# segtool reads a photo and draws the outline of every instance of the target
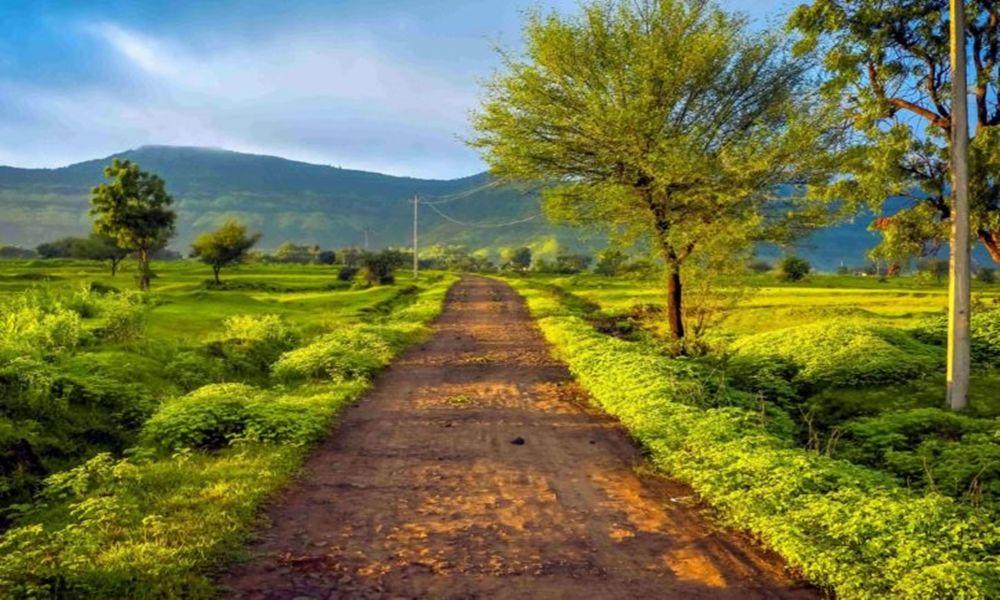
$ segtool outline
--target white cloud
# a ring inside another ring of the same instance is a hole
[[[100,24],[84,26],[84,30],[88,31],[102,39],[145,71],[156,75],[171,76],[176,74],[176,67],[169,57],[169,52],[153,40],[144,37],[109,22],[105,22]]]
[[[474,77],[437,70],[410,57],[393,55],[360,35],[336,37],[307,31],[282,31],[260,41],[232,43],[207,50],[181,40],[153,37],[109,21],[81,28],[121,70],[120,80],[56,89],[44,85],[0,80],[0,103],[18,108],[0,115],[0,163],[33,166],[56,166],[145,144],[207,145],[400,174],[428,177],[464,176],[481,168],[477,157],[456,138],[467,131],[467,115],[477,99]]]

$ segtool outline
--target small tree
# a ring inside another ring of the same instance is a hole
[[[799,281],[803,279],[809,274],[811,267],[809,262],[797,256],[792,255],[784,258],[779,265],[779,269],[781,278],[786,281]]]
[[[248,234],[246,226],[233,219],[229,219],[220,228],[212,232],[205,233],[198,237],[192,245],[193,255],[212,267],[215,283],[220,284],[219,273],[223,267],[240,263],[244,260],[248,252],[260,239],[261,233]]]
[[[395,282],[393,270],[399,267],[401,263],[400,257],[403,255],[397,251],[390,250],[386,250],[379,253],[366,253],[362,258],[362,262],[364,266],[362,270],[362,276],[368,284],[375,285],[387,285]]]
[[[615,248],[608,248],[598,253],[595,268],[595,273],[606,276],[616,276],[628,260],[628,256],[620,250]]]
[[[949,260],[934,258],[928,258],[918,261],[917,266],[918,273],[922,274],[925,277],[932,278],[936,284],[941,284],[948,275],[949,271]]]
[[[324,251],[320,251],[317,255],[317,262],[321,264],[328,265],[332,265],[336,263],[337,255],[333,250],[328,250]]]
[[[114,239],[104,235],[92,234],[88,238],[78,245],[76,257],[91,260],[106,261],[110,261],[111,277],[116,276],[119,265],[129,254],[128,250],[119,247]]]
[[[111,238],[117,247],[134,252],[138,260],[139,286],[140,290],[148,290],[151,278],[150,261],[153,251],[164,247],[174,233],[175,214],[170,208],[172,199],[165,189],[165,182],[157,175],[142,171],[137,164],[127,160],[114,159],[104,172],[105,177],[111,181],[93,188],[91,200],[91,214],[96,217],[94,224],[94,233]]]
[[[501,258],[503,262],[503,268],[518,271],[525,271],[531,266],[532,260],[532,252],[530,248],[526,247],[519,247],[511,249],[504,249],[501,253]]]
[[[559,254],[556,258],[556,270],[561,273],[568,274],[574,274],[586,270],[590,265],[592,261],[592,257],[580,254]]]

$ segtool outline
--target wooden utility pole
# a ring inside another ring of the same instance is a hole
[[[418,277],[419,272],[418,251],[418,212],[419,200],[417,195],[414,195],[412,202],[413,204],[413,278],[415,281]]]
[[[951,66],[952,88],[951,151],[952,195],[950,249],[949,318],[948,330],[947,385],[948,403],[953,410],[963,410],[967,405],[970,368],[970,319],[971,301],[970,278],[968,147],[969,143],[964,0],[951,0]]]

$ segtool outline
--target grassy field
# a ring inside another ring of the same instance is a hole
[[[324,436],[339,410],[367,390],[373,375],[407,345],[423,336],[456,275],[435,272],[380,287],[338,280],[336,267],[313,265],[247,265],[223,272],[223,286],[212,285],[208,267],[188,261],[159,263],[151,294],[137,294],[129,265],[115,278],[100,263],[57,261],[0,261],[0,453],[0,509],[5,533],[0,540],[0,597],[211,597],[214,573],[238,557],[262,503],[297,471],[309,447]],[[815,582],[845,597],[990,597],[996,586],[1000,502],[1000,286],[977,286],[973,343],[974,371],[970,410],[960,415],[944,409],[944,288],[905,277],[890,280],[816,275],[792,285],[763,274],[707,335],[703,353],[677,357],[663,338],[662,291],[658,281],[536,274],[508,278],[524,296],[550,342],[601,407],[620,418],[664,472],[688,482],[732,524],[752,532]]]
[[[113,279],[102,264],[72,261],[0,262],[0,450],[5,458],[0,473],[0,514],[5,532],[0,541],[0,597],[209,597],[215,594],[211,573],[238,556],[262,502],[295,473],[310,445],[323,438],[340,408],[360,398],[374,374],[405,346],[425,335],[425,324],[437,314],[454,276],[430,272],[415,282],[403,277],[392,285],[370,287],[338,280],[336,267],[252,265],[224,271],[222,288],[211,285],[209,268],[193,262],[158,263],[152,293],[137,295],[128,267]]]
[[[880,283],[876,277],[813,275],[803,282],[783,282],[771,275],[757,275],[747,279],[750,291],[734,308],[719,329],[726,333],[742,335],[783,328],[791,324],[804,324],[835,318],[842,318],[901,327],[911,325],[928,316],[943,314],[947,306],[946,285],[923,282],[913,277],[896,277]],[[532,275],[534,279],[572,290],[575,295],[596,303],[604,310],[611,313],[623,313],[637,305],[662,305],[664,301],[664,287],[660,281],[617,279],[587,274],[568,276],[550,276]],[[1000,308],[1000,284],[984,285],[977,282],[973,287],[977,305]]]
[[[663,294],[656,284],[583,275],[566,277],[534,275],[508,278],[526,298],[546,337],[601,408],[616,416],[648,450],[654,464],[671,476],[687,481],[733,525],[751,532],[814,582],[844,597],[940,597],[991,598],[1000,592],[1000,532],[996,525],[1000,509],[1000,316],[997,287],[978,287],[973,330],[974,371],[969,411],[958,415],[944,407],[944,290],[903,278],[884,283],[860,278],[817,276],[793,286],[757,276],[754,293],[745,296],[709,335],[710,349],[706,354],[674,358],[671,345],[664,340],[659,306]]]

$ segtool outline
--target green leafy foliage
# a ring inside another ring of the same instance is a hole
[[[971,334],[971,356],[974,362],[986,366],[993,366],[1000,367],[1000,310],[973,311],[970,324]],[[913,328],[912,333],[918,339],[926,343],[942,346],[946,345],[948,321],[946,315],[927,319]]]
[[[856,419],[843,424],[841,437],[835,447],[835,455],[856,463],[869,465],[895,474],[910,484],[932,488],[951,496],[972,495],[974,502],[984,502],[995,505],[1000,497],[1000,424],[994,419],[976,418],[936,408],[919,408]]]
[[[809,262],[797,256],[788,256],[781,260],[778,266],[782,278],[787,281],[800,281],[808,275],[812,267]]]
[[[203,234],[196,239],[192,246],[193,255],[212,267],[215,283],[220,283],[219,274],[222,268],[242,262],[245,258],[247,253],[260,239],[261,233],[248,234],[246,226],[233,219],[229,219],[221,227],[214,231]]]
[[[746,236],[773,237],[783,228],[763,225],[786,210],[774,211],[777,188],[792,180],[807,181],[826,168],[821,161],[832,128],[824,127],[806,92],[808,64],[782,50],[784,35],[749,29],[743,19],[701,0],[666,0],[643,2],[591,0],[573,14],[537,11],[528,13],[523,29],[524,53],[504,55],[503,67],[486,86],[483,105],[472,121],[477,133],[471,144],[480,149],[492,173],[514,180],[547,183],[543,198],[547,215],[572,224],[594,226],[620,241],[646,243],[667,266],[666,302],[672,338],[685,338],[681,268],[713,241],[724,237],[732,248],[750,243]],[[796,204],[797,189],[790,186],[781,206]]]
[[[224,383],[205,386],[186,395],[166,402],[144,425],[139,440],[140,447],[169,454],[181,450],[217,450],[238,442],[254,441],[293,445],[301,445],[316,441],[324,432],[331,413],[330,406],[311,395],[277,395],[243,384]],[[357,390],[352,390],[350,397],[357,395]],[[359,390],[365,386],[355,386]]]
[[[93,382],[72,388],[75,399],[108,391],[103,400],[141,405],[120,388],[112,390],[124,374],[138,390],[198,387],[192,392],[158,403],[148,403],[145,415],[131,415],[135,427],[122,431],[142,430],[122,459],[120,445],[50,477],[35,503],[20,506],[17,520],[0,539],[0,597],[147,598],[209,598],[218,595],[212,580],[213,570],[238,554],[264,500],[282,486],[300,466],[307,445],[323,437],[336,413],[369,387],[365,378],[266,389],[235,382],[201,385],[206,378],[231,377],[229,359],[233,355],[257,367],[269,364],[267,358],[296,340],[288,323],[272,314],[238,315],[223,322],[223,334],[209,344],[224,346],[223,356],[206,361],[205,350],[163,351],[165,366],[150,358],[128,365],[125,352],[101,361],[108,387]],[[386,350],[382,362],[425,332],[425,324],[439,314],[447,288],[455,279],[429,276],[416,292],[378,317],[379,325],[337,328]],[[52,398],[47,392],[63,371],[74,372],[94,357],[94,352],[66,358],[60,371],[39,358],[21,357],[18,367],[0,368],[0,384],[18,388],[34,414],[41,414]],[[0,493],[8,482],[18,485],[20,477],[38,481],[31,458],[7,440],[30,429],[0,420],[0,451],[3,457],[21,456],[18,472],[0,471]],[[31,431],[41,436],[46,428],[41,424]],[[355,292],[339,292],[347,303]],[[385,296],[370,294],[369,303]]]
[[[745,337],[732,343],[733,363],[750,361],[749,365],[739,368],[744,371],[769,360],[776,361],[765,373],[792,374],[791,383],[804,389],[815,390],[831,386],[856,386],[907,381],[921,376],[942,362],[943,357],[935,347],[925,345],[903,332],[883,327],[874,327],[843,320],[835,320],[777,330]]]
[[[361,325],[342,329],[324,336],[311,344],[283,354],[273,367],[273,374],[281,380],[289,381],[300,379],[326,379],[337,381],[354,378],[367,379],[387,363],[394,353],[394,347],[384,334],[391,332],[386,328]]]
[[[929,591],[935,597],[992,598],[999,590],[996,578],[1000,528],[988,512],[932,491],[919,494],[901,487],[896,479],[884,473],[796,447],[793,440],[769,431],[759,414],[738,406],[703,407],[690,402],[691,397],[710,393],[705,384],[673,360],[642,345],[599,334],[583,319],[566,311],[552,295],[524,280],[512,280],[539,320],[543,333],[597,403],[617,418],[648,451],[654,464],[668,474],[688,482],[733,525],[750,531],[813,581],[844,598],[924,598]],[[873,337],[897,348],[900,340],[869,332]],[[804,361],[803,368],[815,367],[812,361]],[[817,373],[840,372],[825,368]]]
[[[149,268],[149,262],[154,252],[165,247],[167,242],[174,233],[176,214],[170,209],[173,199],[166,191],[164,181],[156,175],[142,171],[136,163],[115,158],[105,170],[105,176],[109,181],[93,188],[91,200],[91,213],[94,217],[94,233],[114,240],[116,247],[136,252],[139,263],[139,288],[147,291],[152,274]]]
[[[278,315],[237,315],[225,319],[224,330],[219,339],[209,342],[206,346],[206,351],[210,357],[221,359],[227,370],[232,376],[250,379],[258,378],[267,374],[272,364],[285,352],[294,347],[297,337]]]

